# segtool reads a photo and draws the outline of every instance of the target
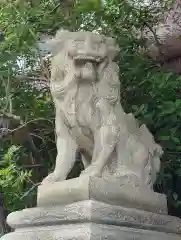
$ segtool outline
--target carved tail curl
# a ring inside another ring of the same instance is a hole
[[[122,164],[128,166],[128,174],[134,174],[141,180],[139,181],[143,183],[152,189],[154,183],[156,179],[156,176],[160,169],[160,158],[163,153],[163,151],[160,145],[156,144],[153,136],[148,129],[144,124],[140,126],[133,114],[126,114],[122,113],[120,127],[120,138],[118,158],[120,160],[122,160]],[[128,155],[127,153],[132,153]]]

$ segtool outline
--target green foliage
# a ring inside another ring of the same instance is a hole
[[[23,194],[23,193],[26,189],[25,184],[26,182],[30,181],[31,173],[32,172],[24,171],[19,165],[18,167],[17,162],[20,157],[20,148],[13,145],[8,148],[6,152],[3,151],[3,155],[1,155],[0,168],[0,184],[3,188],[3,193],[5,204],[6,207],[8,211],[12,211],[18,208],[21,208],[25,206],[25,204],[24,199],[21,198]]]
[[[166,193],[172,191],[173,186],[168,186],[168,181],[171,180],[173,175],[181,176],[180,174],[181,164],[181,125],[179,120],[181,112],[180,90],[181,84],[181,78],[171,73],[161,72],[159,68],[156,67],[150,71],[144,63],[135,72],[135,68],[131,71],[124,70],[125,76],[122,76],[123,84],[125,87],[126,95],[124,92],[125,102],[125,107],[128,111],[132,111],[142,122],[146,123],[156,139],[162,146],[164,150],[164,155],[162,159],[162,168],[158,180],[158,184],[162,184],[162,190]],[[131,79],[130,83],[127,79]]]
[[[36,48],[37,41],[42,33],[53,34],[60,28],[64,28],[75,31],[82,29],[92,31],[96,31],[116,38],[121,49],[119,59],[121,87],[121,101],[127,112],[133,112],[142,122],[146,123],[158,142],[162,144],[165,152],[162,162],[162,168],[158,180],[157,185],[161,186],[161,191],[176,197],[176,193],[173,188],[173,184],[168,183],[173,175],[181,176],[181,126],[180,122],[181,112],[181,78],[169,72],[164,72],[159,66],[147,57],[143,39],[138,38],[142,29],[147,25],[151,28],[158,20],[158,18],[169,5],[168,1],[160,0],[148,5],[143,4],[142,1],[133,1],[134,4],[130,5],[128,1],[106,0],[102,1],[94,0],[84,1],[80,0],[78,1],[34,0],[30,1],[20,0],[12,1],[10,0],[0,4],[0,28],[5,34],[5,41],[0,44],[0,82],[1,86],[0,93],[0,102],[1,112],[9,112],[20,116],[24,123],[31,122],[28,126],[32,137],[38,149],[45,166],[50,170],[53,164],[56,155],[53,118],[54,114],[53,106],[48,87],[42,87],[38,88],[31,77],[26,77],[27,70],[33,72],[36,65],[40,65],[40,59],[39,52]],[[29,183],[30,179],[33,183],[28,184],[28,188],[40,181],[44,174],[39,172],[32,177],[29,172],[23,167],[23,163],[27,160],[27,156],[23,155],[24,148],[14,147],[9,139],[8,142],[2,144],[3,148],[0,161],[1,167],[0,174],[4,180],[0,180],[2,186],[5,193],[5,202],[9,210],[18,209],[28,204],[24,200],[19,202],[16,193],[22,196],[27,190],[23,183]],[[71,176],[76,176],[81,166],[79,161]],[[17,62],[18,58],[23,63],[21,67]],[[179,197],[174,198],[175,203],[179,203]],[[40,76],[35,76],[36,80],[40,82]],[[11,189],[10,193],[6,194],[9,187]],[[24,78],[19,78],[18,75],[25,76]],[[142,47],[144,51],[139,51]],[[36,171],[32,170],[32,175]],[[39,179],[38,174],[42,176]],[[21,161],[17,160],[21,157]]]

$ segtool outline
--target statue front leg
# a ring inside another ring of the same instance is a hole
[[[94,146],[93,155],[91,163],[91,165],[83,171],[81,175],[96,176],[102,176],[102,171],[105,166],[110,158],[111,155],[113,151],[114,151],[119,138],[119,126],[117,123],[117,117],[115,111],[114,106],[110,105],[108,101],[104,99],[101,99],[97,104],[97,110],[99,111],[100,119],[102,123],[100,127],[94,134]]]
[[[76,153],[77,147],[75,142],[72,138],[67,127],[64,122],[60,114],[57,114],[56,119],[56,125],[57,145],[57,154],[55,167],[54,172],[50,174],[44,179],[42,183],[47,183],[61,181],[66,180],[68,174],[71,170],[75,162],[76,158]]]
[[[102,175],[102,171],[104,167],[107,163],[110,158],[110,157],[116,146],[119,132],[117,127],[113,125],[103,125],[95,135],[94,149],[93,153],[92,162],[90,166],[83,171],[81,175],[94,176],[101,177]]]

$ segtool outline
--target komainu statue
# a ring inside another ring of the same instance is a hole
[[[159,170],[160,164],[160,157],[162,154],[162,149],[159,145],[155,143],[154,138],[145,125],[139,126],[138,122],[132,114],[126,114],[123,109],[120,102],[120,92],[119,69],[116,62],[116,58],[119,52],[119,48],[114,39],[93,33],[87,32],[78,32],[58,31],[57,35],[51,41],[52,57],[51,80],[51,90],[55,105],[56,111],[56,118],[57,152],[56,164],[54,172],[44,179],[43,184],[47,182],[53,182],[65,180],[75,162],[75,154],[78,149],[81,153],[85,169],[80,176],[94,176],[104,178],[114,177],[117,179],[127,179],[127,181],[145,185],[151,188],[156,178],[156,174]]]

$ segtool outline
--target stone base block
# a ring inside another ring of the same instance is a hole
[[[132,239],[141,240],[150,239],[177,240],[181,240],[180,233],[181,235],[181,220],[177,218],[161,214],[153,213],[135,209],[112,205],[92,200],[87,200],[63,206],[45,207],[39,207],[30,209],[26,209],[22,211],[11,213],[8,217],[7,221],[10,226],[16,229],[15,232],[9,234],[2,237],[1,240],[77,240],[84,240],[88,239],[103,240],[134,240]]]
[[[85,178],[79,178],[51,184],[45,184],[40,186],[38,192],[38,207],[12,213],[8,217],[7,222],[15,231],[2,237],[1,240],[91,240],[143,240],[147,239],[154,240],[181,240],[181,220],[167,215],[167,206],[165,196],[154,192],[144,186],[133,186],[124,182],[119,183],[116,179],[107,180],[93,177]]]
[[[166,233],[154,231],[139,229],[124,227],[108,225],[92,223],[80,223],[78,224],[73,224],[57,226],[43,226],[39,227],[29,228],[20,229],[15,232],[8,234],[1,238],[1,240],[91,240],[148,240],[181,240],[181,237],[178,235],[170,233]]]
[[[112,178],[108,180],[100,178],[94,177],[81,177],[77,178],[59,182],[48,184],[40,185],[38,191],[38,206],[41,207],[56,205],[62,205],[69,204],[80,201],[89,200],[94,200],[107,203],[112,205],[116,205],[125,207],[130,208],[134,208],[147,211],[164,214],[167,214],[167,203],[166,198],[164,195],[156,193],[149,189],[145,186],[138,186],[129,184],[125,182],[125,179],[120,180]]]

